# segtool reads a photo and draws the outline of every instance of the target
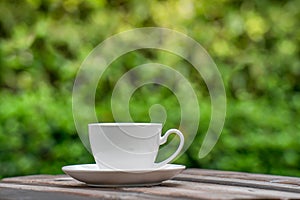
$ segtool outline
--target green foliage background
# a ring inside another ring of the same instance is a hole
[[[83,146],[75,130],[72,114],[72,90],[73,82],[80,64],[93,48],[106,38],[119,32],[139,27],[155,26],[170,28],[184,33],[198,41],[205,48],[215,61],[223,77],[227,95],[227,115],[224,129],[218,143],[210,154],[199,161],[197,153],[210,119],[210,104],[208,92],[202,79],[192,70],[192,66],[176,57],[165,52],[139,51],[127,54],[112,64],[98,90],[97,103],[97,112],[101,121],[113,121],[109,99],[115,83],[126,70],[151,60],[172,66],[187,76],[198,93],[201,116],[199,132],[193,144],[176,162],[193,167],[300,176],[300,68],[299,57],[300,31],[299,27],[300,15],[300,1],[258,0],[247,1],[233,0],[223,0],[199,1],[195,0],[165,1],[116,0],[116,1],[94,0],[41,0],[13,1],[5,0],[0,3],[0,177],[42,173],[62,173],[61,167],[68,164],[91,163],[93,158]],[[163,88],[154,93],[147,87],[136,92],[131,101],[131,111],[135,120],[148,121],[148,107],[155,103],[159,103],[165,106],[168,112],[167,127],[178,126],[180,111],[178,103],[170,91]]]

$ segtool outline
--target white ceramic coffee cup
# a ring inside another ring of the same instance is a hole
[[[173,160],[180,152],[184,144],[184,136],[178,129],[170,129],[161,137],[162,124],[158,123],[94,123],[88,125],[89,131],[89,138],[92,152],[98,167],[103,169],[107,168],[116,169],[151,169],[161,167]],[[180,139],[180,143],[176,151],[167,159],[159,163],[154,163],[158,152],[159,146],[167,141],[168,136],[173,133],[178,135]]]

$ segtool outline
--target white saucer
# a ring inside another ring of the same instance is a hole
[[[155,169],[127,170],[102,169],[99,169],[96,164],[82,164],[80,165],[75,165],[65,166],[61,169],[67,174],[75,179],[85,183],[91,186],[104,187],[112,187],[135,186],[148,186],[160,184],[163,181],[170,179],[181,172],[186,166],[173,164],[168,164],[160,168]]]

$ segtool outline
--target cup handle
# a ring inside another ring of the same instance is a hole
[[[183,135],[179,130],[175,129],[171,129],[167,131],[164,135],[165,136],[160,137],[160,139],[159,144],[161,145],[165,143],[166,143],[167,139],[170,134],[174,133],[178,135],[180,139],[180,143],[177,149],[170,157],[163,161],[158,163],[155,163],[155,167],[160,167],[165,165],[171,161],[179,154],[183,147],[184,143],[184,137]]]

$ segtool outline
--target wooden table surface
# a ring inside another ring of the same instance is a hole
[[[0,183],[0,199],[10,200],[14,199],[31,199],[62,200],[105,199],[240,199],[244,198],[249,199],[253,199],[257,198],[262,199],[270,198],[273,199],[300,199],[300,178],[246,173],[197,169],[186,169],[180,174],[170,180],[164,181],[161,185],[145,187],[131,187],[109,188],[101,188],[89,187],[83,183],[77,181],[65,175],[37,175],[7,178],[2,179]]]

